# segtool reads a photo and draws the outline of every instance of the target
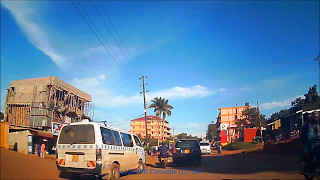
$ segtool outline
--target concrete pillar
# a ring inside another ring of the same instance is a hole
[[[0,147],[3,148],[8,149],[9,147],[9,124],[6,122],[2,123],[0,123]]]

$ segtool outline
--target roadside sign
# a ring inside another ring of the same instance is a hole
[[[221,124],[220,126],[220,130],[227,130],[228,126],[228,124]]]
[[[64,124],[53,122],[52,123],[52,134],[54,135],[58,135],[63,125]]]

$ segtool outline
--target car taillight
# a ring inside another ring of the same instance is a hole
[[[101,161],[102,160],[102,156],[101,149],[96,149],[96,161]]]

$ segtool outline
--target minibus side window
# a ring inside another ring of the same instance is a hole
[[[119,132],[115,131],[112,131],[113,134],[115,139],[115,145],[120,146],[122,146],[121,138],[120,137]]]
[[[133,141],[131,135],[123,133],[120,134],[122,134],[122,138],[124,146],[129,147],[133,147]]]
[[[114,142],[114,138],[112,134],[111,130],[104,128],[101,127],[100,129],[101,129],[102,140],[104,144],[110,145],[114,145],[115,144]]]
[[[136,145],[142,147],[141,143],[138,137],[136,136],[134,136],[134,138]]]

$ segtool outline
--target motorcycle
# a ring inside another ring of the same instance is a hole
[[[221,154],[222,147],[219,143],[216,148],[219,155],[220,154]]]
[[[172,163],[171,157],[161,157],[160,160],[161,165],[165,170],[166,168],[171,161]]]

